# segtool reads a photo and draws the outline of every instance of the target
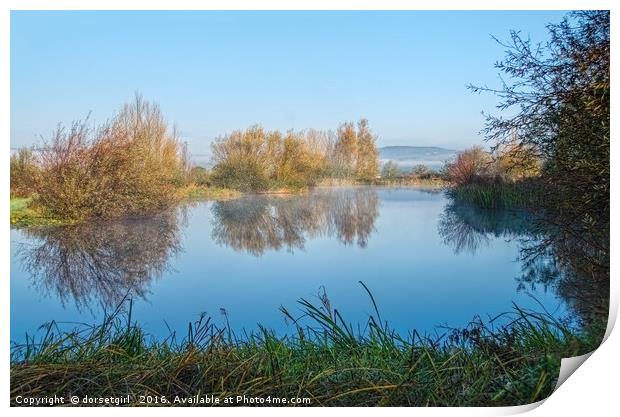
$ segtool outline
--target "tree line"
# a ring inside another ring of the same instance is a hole
[[[367,120],[362,119],[357,123],[343,123],[335,133],[315,130],[281,132],[277,130],[269,131],[258,125],[253,126],[245,130],[238,130],[216,140],[212,147],[213,159],[212,182],[217,186],[236,189],[243,191],[258,191],[277,188],[297,188],[315,185],[321,180],[327,178],[347,179],[365,182],[372,182],[379,174],[379,162],[378,153],[375,143],[376,137],[370,129]]]
[[[12,155],[10,165],[11,197],[31,197],[31,204],[51,218],[77,220],[89,218],[109,218],[160,211],[176,202],[187,187],[221,187],[251,192],[283,188],[292,189],[312,186],[326,178],[336,178],[359,182],[371,182],[377,177],[379,168],[378,152],[375,144],[376,136],[371,130],[367,120],[342,124],[335,133],[313,130],[280,132],[267,130],[257,125],[220,137],[212,145],[213,157],[211,170],[192,165],[184,142],[179,138],[176,128],[167,123],[158,105],[137,95],[133,101],[124,105],[110,120],[95,127],[88,119],[74,122],[68,127],[60,125],[39,148],[20,148]]]

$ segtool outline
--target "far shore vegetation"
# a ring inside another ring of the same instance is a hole
[[[63,333],[50,324],[45,338],[12,347],[11,365],[11,402],[17,395],[46,396],[71,392],[77,395],[186,395],[190,393],[213,393],[221,398],[231,395],[310,397],[313,405],[472,406],[519,405],[544,399],[553,391],[562,357],[584,354],[598,347],[606,328],[609,302],[610,146],[609,11],[572,12],[562,22],[549,25],[551,43],[538,47],[515,31],[506,45],[506,57],[496,65],[507,82],[498,90],[472,86],[472,91],[498,95],[500,110],[508,109],[509,118],[489,114],[484,131],[491,150],[475,147],[461,152],[438,173],[419,166],[407,173],[391,161],[380,167],[374,134],[366,120],[342,124],[334,133],[314,131],[269,131],[258,125],[223,136],[214,143],[212,168],[192,167],[184,145],[156,106],[138,97],[108,122],[93,129],[87,120],[59,130],[47,143],[36,149],[19,149],[11,158],[11,223],[16,225],[53,224],[155,212],[188,198],[231,198],[246,192],[302,192],[310,187],[329,185],[430,185],[444,188],[455,207],[467,205],[486,210],[524,210],[532,214],[533,241],[522,257],[534,260],[540,253],[549,254],[563,270],[561,295],[577,313],[578,327],[558,322],[546,315],[515,309],[509,325],[492,328],[480,323],[450,333],[442,340],[395,334],[381,317],[371,292],[365,287],[375,311],[369,318],[365,332],[356,332],[324,298],[322,306],[299,300],[308,325],[299,325],[296,334],[281,337],[264,328],[238,339],[227,328],[219,329],[206,317],[191,325],[184,340],[150,341],[144,331],[128,317],[113,315],[101,325]],[[294,322],[297,318],[284,309],[283,313]]]
[[[297,193],[318,186],[383,185],[420,185],[438,187],[447,184],[442,173],[431,170],[421,165],[408,172],[401,169],[393,162],[388,162],[381,170],[375,135],[365,119],[344,123],[334,132],[312,130],[287,132],[269,131],[257,125],[218,138],[212,145],[212,166],[208,168],[192,164],[185,145],[165,120],[158,105],[136,95],[135,100],[124,105],[110,121],[98,126],[92,126],[88,119],[75,122],[69,127],[59,125],[52,137],[35,148],[20,148],[12,154],[10,164],[11,192],[11,225],[18,227],[73,223],[96,219],[110,219],[158,212],[183,200],[235,198],[242,193]]]

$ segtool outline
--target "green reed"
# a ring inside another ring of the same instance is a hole
[[[281,336],[262,326],[255,332],[236,335],[227,327],[218,327],[210,318],[203,315],[189,325],[186,334],[180,339],[174,331],[164,340],[152,340],[131,317],[131,302],[128,312],[114,311],[101,324],[64,331],[54,322],[44,325],[44,335],[37,339],[28,337],[24,343],[11,348],[11,403],[18,396],[129,396],[136,406],[141,395],[164,396],[171,401],[177,396],[210,395],[220,398],[241,395],[256,397],[306,397],[313,406],[489,406],[525,404],[543,399],[552,393],[558,375],[561,358],[582,354],[598,346],[604,327],[577,332],[551,317],[518,308],[502,317],[504,325],[495,325],[476,319],[467,328],[448,330],[441,336],[429,337],[412,331],[408,336],[399,335],[381,320],[377,304],[366,286],[374,311],[363,328],[353,329],[324,294],[314,303],[304,299],[299,300],[301,315],[297,317],[284,307],[280,310],[296,329],[292,334]]]
[[[484,208],[520,208],[518,209],[540,206],[541,196],[540,188],[535,184],[527,182],[518,182],[512,183],[500,182],[498,183],[472,183],[453,187],[448,190],[448,194],[457,201],[473,205]]]

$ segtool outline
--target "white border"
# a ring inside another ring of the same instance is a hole
[[[260,10],[340,10],[353,8],[363,10],[393,9],[398,10],[543,10],[612,9],[612,38],[618,29],[613,6],[616,2],[597,0],[586,1],[514,0],[498,2],[497,0],[441,1],[426,2],[397,0],[372,1],[366,0],[301,0],[297,1],[273,0],[268,1],[236,0],[225,1],[159,0],[142,1],[136,0],[98,0],[88,1],[88,8],[83,0],[37,1],[21,1],[10,0],[2,2],[0,19],[0,91],[2,98],[0,102],[0,127],[6,152],[10,143],[10,10],[50,10],[55,9],[136,10],[140,9],[159,10],[187,9],[192,10]],[[617,397],[619,337],[613,331],[602,346],[542,406],[535,408],[531,406],[500,408],[392,408],[389,412],[398,415],[457,415],[474,416],[515,414],[531,410],[532,416],[582,414],[587,413],[607,415],[610,410],[617,409],[618,401]],[[7,226],[0,242],[0,251],[3,285],[2,319],[3,329],[0,344],[0,351],[5,364],[5,373],[2,382],[4,393],[2,400],[5,407],[9,406],[10,377],[9,372],[9,343],[10,281],[9,277],[10,253],[9,230]],[[612,221],[612,254],[611,258],[612,294],[610,318],[614,323],[618,306],[618,292],[615,274],[617,267],[616,253],[617,241]],[[173,411],[180,414],[191,413],[229,415],[238,415],[250,410],[245,408],[222,409],[214,408],[207,410],[196,408]],[[9,194],[8,152],[2,160],[1,185],[5,199]],[[130,412],[164,416],[170,413],[169,409],[132,408],[127,411],[118,409],[113,411],[124,413]],[[260,408],[250,411],[259,415],[289,415],[293,410]],[[612,40],[612,79],[612,92],[617,85],[616,44]],[[55,415],[81,413],[85,410],[63,408],[45,409],[46,414]],[[42,411],[33,409],[11,408],[10,412],[20,415]],[[9,219],[9,206],[5,203],[0,206],[0,218]],[[347,411],[335,408],[325,408],[319,412],[334,415]],[[88,411],[96,415],[107,415],[111,410],[95,408]],[[375,409],[355,409],[355,413],[361,415],[375,414]],[[318,410],[312,409],[296,409],[296,413],[314,415]],[[612,162],[612,180],[617,177],[617,170]],[[616,207],[616,200],[612,191],[612,208]],[[616,114],[612,98],[612,119]],[[612,161],[616,159],[612,145]]]
[[[208,0],[107,0],[92,0],[88,2],[88,7],[84,7],[84,2],[79,0],[60,0],[53,2],[42,0],[8,0],[6,9],[21,10],[138,10],[144,9],[153,10],[314,10],[467,10],[565,10],[588,9],[610,9],[613,3],[609,0],[593,0],[589,1],[581,0],[524,0],[518,1],[510,0],[499,2],[492,0],[473,0],[465,2],[457,0],[438,0],[431,2],[404,0],[299,0],[293,2],[285,0],[230,0],[226,1]]]

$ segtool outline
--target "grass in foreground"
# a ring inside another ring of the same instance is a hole
[[[313,406],[492,406],[526,404],[546,398],[553,391],[559,371],[560,358],[582,354],[597,347],[603,330],[576,334],[550,317],[515,308],[509,325],[494,330],[477,320],[467,328],[451,332],[439,340],[422,337],[416,333],[403,339],[382,322],[373,299],[376,315],[370,317],[365,331],[354,333],[352,325],[346,325],[339,312],[323,297],[322,304],[316,305],[304,299],[299,301],[306,325],[295,319],[297,334],[281,338],[261,326],[258,332],[238,338],[226,329],[220,329],[204,316],[189,325],[187,335],[181,342],[173,335],[161,342],[148,342],[148,336],[131,319],[131,308],[128,315],[113,314],[100,325],[62,333],[53,322],[46,326],[47,333],[40,341],[29,340],[25,345],[13,346],[11,362],[11,402],[15,405],[16,396],[130,396],[132,405],[136,405],[140,395],[163,396],[174,405],[175,397],[211,394],[220,399],[240,395],[251,397],[306,397]],[[282,307],[283,314],[293,320],[293,316]]]

